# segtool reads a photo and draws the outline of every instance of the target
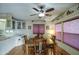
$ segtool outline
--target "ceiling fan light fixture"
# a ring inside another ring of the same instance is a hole
[[[46,15],[44,13],[40,13],[39,16],[40,17],[44,17]]]

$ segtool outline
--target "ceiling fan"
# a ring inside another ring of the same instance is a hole
[[[50,12],[54,10],[54,8],[50,8],[46,10],[43,9],[45,8],[45,5],[39,5],[38,8],[36,8],[35,7],[31,9],[35,10],[36,12],[39,12],[35,14],[32,14],[30,16],[35,16],[35,15],[38,15],[39,17],[43,17],[43,16],[51,16],[51,14],[49,12]],[[38,9],[39,8],[39,9]]]

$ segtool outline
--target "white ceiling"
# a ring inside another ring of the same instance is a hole
[[[39,19],[38,16],[39,15],[33,16],[29,16],[32,14],[38,13],[36,11],[31,8],[36,7],[41,3],[35,3],[37,4],[33,3],[0,3],[0,13],[10,13],[16,18],[22,20],[35,20]],[[59,14],[74,4],[70,3],[44,3],[45,7],[45,10],[49,8],[53,8],[56,9],[52,12],[52,16],[50,17],[46,17],[41,19],[51,20],[57,16]],[[42,2],[42,4],[43,4],[43,3]]]

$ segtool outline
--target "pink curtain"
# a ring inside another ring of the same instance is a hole
[[[40,31],[37,30],[39,29],[37,24],[34,24],[33,27],[33,33],[36,34]]]
[[[36,34],[43,34],[45,31],[45,25],[43,24],[33,24],[33,33]]]
[[[45,28],[44,24],[39,24],[39,31],[38,29],[39,33],[44,33],[45,32]]]

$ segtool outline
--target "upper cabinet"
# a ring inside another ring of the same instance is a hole
[[[5,29],[11,29],[12,28],[11,24],[12,22],[12,18],[11,14],[7,13],[0,13],[0,19],[5,19],[6,23],[5,21]]]
[[[11,29],[12,27],[11,22],[12,24],[12,20],[11,16],[7,16],[6,25],[7,28]]]
[[[5,31],[8,29],[11,29],[12,28],[11,23],[12,22],[11,15],[7,13],[0,13],[0,35],[5,35]]]
[[[6,19],[0,19],[0,35],[3,35],[5,30],[6,24]]]

